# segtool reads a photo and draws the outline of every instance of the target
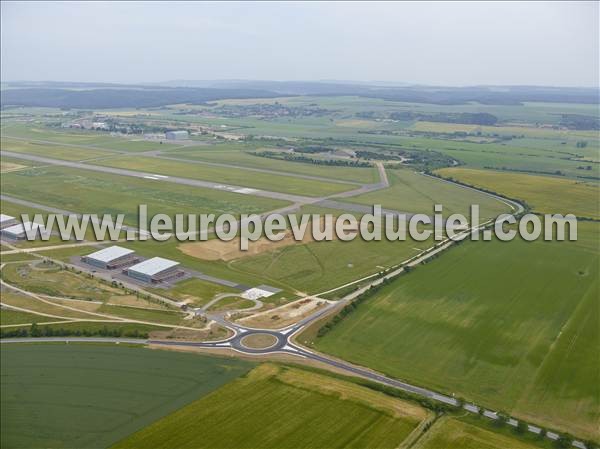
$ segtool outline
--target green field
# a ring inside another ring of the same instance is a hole
[[[347,382],[295,368],[288,368],[271,365],[263,365],[254,370],[246,377],[237,380],[209,395],[168,416],[118,443],[114,448],[233,448],[367,448],[396,448],[426,416],[426,412],[414,405],[377,393]]]
[[[0,312],[0,325],[12,325],[34,323],[42,323],[46,322],[57,321],[57,319],[49,317],[37,315],[32,313],[23,312],[7,309],[2,308]]]
[[[557,213],[564,214],[571,213],[577,216],[598,219],[600,218],[600,187],[597,183],[577,181],[555,177],[539,176],[533,175],[461,168],[445,168],[437,172],[445,178],[452,178],[464,183],[489,190],[495,191],[508,197],[523,200],[536,212],[543,213]]]
[[[434,204],[443,204],[443,212],[445,216],[455,213],[459,213],[469,216],[471,203],[479,205],[481,217],[494,217],[502,213],[509,211],[509,207],[505,204],[484,194],[463,188],[419,174],[407,169],[398,169],[394,170],[387,170],[390,187],[385,189],[346,199],[351,202],[369,205],[380,204],[385,208],[406,212],[427,214],[432,216],[434,209]]]
[[[377,171],[373,168],[366,168],[334,166],[325,166],[313,164],[286,161],[256,156],[246,151],[254,148],[245,143],[229,144],[206,145],[197,147],[180,149],[164,154],[170,157],[205,162],[228,164],[252,168],[257,168],[304,175],[317,176],[334,179],[364,183],[374,183],[378,181]]]
[[[395,377],[464,397],[491,408],[500,409],[540,424],[566,430],[579,435],[598,438],[600,415],[600,355],[597,350],[600,340],[598,321],[599,277],[598,224],[580,221],[578,242],[526,242],[518,240],[511,242],[466,242],[381,290],[315,343],[317,349],[384,372]]]
[[[64,160],[77,161],[94,158],[108,156],[115,154],[114,152],[95,149],[78,147],[55,145],[17,140],[13,139],[3,138],[0,145],[1,150],[35,155]]]
[[[283,176],[275,174],[257,173],[241,169],[220,167],[147,157],[132,156],[101,160],[100,165],[122,168],[165,175],[196,179],[272,191],[311,196],[325,196],[349,190],[356,187],[351,185],[303,179],[292,176]]]
[[[26,171],[9,173],[2,175],[2,193],[16,197],[80,213],[114,214],[125,213],[125,222],[136,225],[138,205],[147,203],[149,216],[155,213],[165,213],[173,216],[178,213],[234,213],[256,213],[283,207],[287,202],[208,189],[198,188],[191,189],[187,186],[156,181],[55,166],[37,168]]]
[[[26,448],[39,447],[66,448],[104,448],[216,389],[247,371],[253,365],[244,361],[122,346],[63,344],[3,345],[1,349],[1,443],[3,448]]]
[[[474,425],[451,418],[442,418],[422,437],[418,441],[414,449],[509,449],[533,449],[539,446],[520,441],[515,438],[478,427]]]

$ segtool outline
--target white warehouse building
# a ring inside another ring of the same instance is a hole
[[[133,250],[117,246],[112,246],[95,252],[81,258],[86,263],[100,268],[109,269],[118,267],[134,261],[134,252]]]
[[[23,222],[4,228],[0,230],[1,235],[12,239],[19,240],[25,239],[27,235],[27,232],[35,232],[37,237],[37,230],[39,229],[40,236],[46,234],[47,232],[43,225],[33,222]]]
[[[15,225],[17,222],[16,218],[12,216],[4,214],[0,214],[0,229],[6,228],[6,227]]]
[[[167,131],[165,134],[166,139],[169,140],[183,140],[188,139],[189,135],[188,136],[188,131],[184,130],[175,130],[173,131]]]
[[[178,275],[178,270],[179,262],[159,257],[155,257],[141,262],[126,269],[127,275],[138,280],[149,283],[156,283],[171,277]]]

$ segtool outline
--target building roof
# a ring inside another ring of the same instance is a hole
[[[4,214],[0,214],[0,223],[2,223],[10,221],[15,219],[15,217]]]
[[[40,228],[40,232],[44,232],[45,230],[44,226],[38,223],[32,222],[25,222],[23,223],[19,223],[9,227],[2,229],[2,232],[17,235],[25,234],[26,231],[35,230]]]
[[[128,271],[133,271],[142,274],[152,276],[157,274],[163,271],[168,269],[179,265],[179,262],[174,261],[166,259],[159,257],[155,257],[139,263],[128,268]]]
[[[98,251],[88,255],[85,257],[92,259],[102,262],[107,263],[120,258],[127,255],[134,253],[133,250],[117,246],[112,246]]]

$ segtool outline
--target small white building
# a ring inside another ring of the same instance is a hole
[[[189,136],[188,131],[184,130],[176,130],[172,131],[167,131],[165,134],[165,138],[168,140],[183,140],[188,139]]]
[[[27,232],[37,232],[38,228],[40,235],[44,235],[47,232],[43,225],[33,222],[23,222],[25,223],[20,223],[1,229],[0,232],[2,236],[17,240],[21,240],[27,238]]]
[[[0,214],[0,229],[1,229],[17,224],[17,220],[15,217],[8,215],[4,214]]]
[[[141,262],[126,269],[127,275],[133,278],[144,282],[151,283],[159,282],[168,278],[176,276],[179,274],[178,270],[179,262],[159,257],[155,257]]]
[[[119,267],[134,261],[134,251],[130,249],[117,246],[111,246],[82,257],[82,260],[86,263],[104,269],[109,269]]]

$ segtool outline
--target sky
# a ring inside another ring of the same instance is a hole
[[[368,2],[243,2],[130,2],[1,2],[1,81],[33,80],[133,83],[178,80],[246,79],[251,80],[331,80],[382,81],[445,86],[500,85],[599,86],[599,2],[594,2]]]

